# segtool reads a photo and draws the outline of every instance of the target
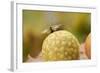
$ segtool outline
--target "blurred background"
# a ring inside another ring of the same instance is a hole
[[[86,42],[85,41],[85,39],[87,36],[91,31],[91,15],[90,13],[76,12],[64,12],[48,11],[44,11],[28,10],[23,10],[23,61],[24,63],[27,59],[27,57],[29,53],[31,57],[36,58],[39,54],[41,51],[41,49],[42,43],[46,36],[50,34],[51,32],[50,27],[54,28],[55,29],[57,27],[59,27],[59,30],[66,30],[70,32],[76,36],[80,43]]]

